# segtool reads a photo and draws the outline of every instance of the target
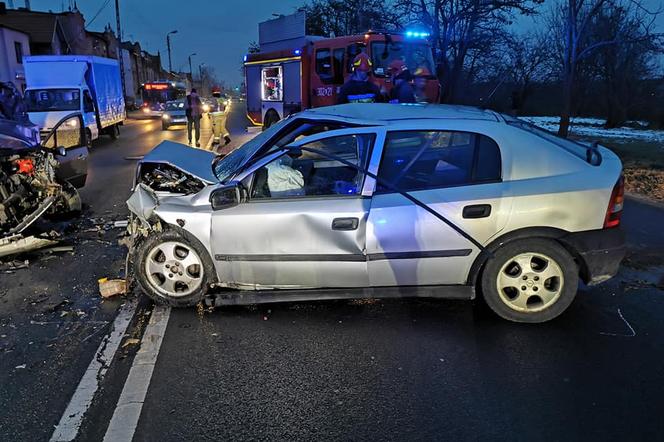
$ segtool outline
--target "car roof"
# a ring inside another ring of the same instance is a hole
[[[306,118],[308,116],[322,118],[326,117],[375,121],[385,123],[403,120],[425,120],[438,119],[477,120],[497,122],[501,121],[495,112],[474,107],[457,105],[423,104],[353,103],[304,110],[299,116]]]

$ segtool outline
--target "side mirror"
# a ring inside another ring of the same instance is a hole
[[[244,201],[245,190],[239,182],[231,182],[231,183],[215,190],[211,193],[210,202],[213,210],[221,210],[237,206]]]
[[[67,156],[66,155],[66,151],[65,147],[59,146],[60,147],[57,147],[55,154],[58,156],[63,157]]]

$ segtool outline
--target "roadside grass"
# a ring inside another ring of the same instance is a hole
[[[575,137],[582,141],[596,141],[609,148],[621,158],[624,168],[626,191],[637,193],[659,201],[664,201],[664,143],[659,142],[622,138],[618,139],[597,137],[593,138],[583,137]]]

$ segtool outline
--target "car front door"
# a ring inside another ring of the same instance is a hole
[[[511,207],[511,200],[501,179],[501,158],[499,146],[488,136],[463,130],[416,130],[412,131],[392,131],[387,133],[380,158],[373,157],[372,162],[381,162],[378,171],[379,182],[374,193],[367,225],[367,249],[369,277],[372,286],[456,285],[465,284],[469,269],[480,250],[473,243],[433,215],[383,184],[383,180],[414,197],[453,223],[481,244],[485,244],[505,226]]]
[[[42,145],[55,153],[60,148],[64,148],[66,156],[56,155],[57,159],[60,164],[56,172],[58,178],[69,182],[76,187],[83,187],[86,181],[87,177],[88,160],[89,152],[86,140],[84,122],[81,114],[77,113],[65,117],[57,123],[43,141]]]
[[[327,132],[303,138],[292,145],[306,148],[296,156],[277,152],[267,157],[238,178],[248,188],[248,201],[234,207],[212,212],[212,248],[218,272],[232,286],[251,289],[278,288],[365,287],[369,284],[365,251],[366,245],[366,225],[371,199],[365,195],[364,186],[373,186],[373,181],[365,178],[363,173],[340,162],[305,150],[311,148],[337,156],[363,168],[369,156],[377,135],[374,131],[354,128]]]

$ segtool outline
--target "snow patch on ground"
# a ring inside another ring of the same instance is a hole
[[[594,118],[573,118],[571,122],[571,127],[570,131],[571,135],[587,138],[609,138],[613,139],[617,142],[639,141],[643,141],[659,143],[664,143],[664,131],[642,129],[638,129],[631,127],[623,127],[608,129],[603,127],[605,120]],[[544,129],[555,133],[558,129],[559,117],[543,116],[528,116],[520,118],[538,126]],[[634,123],[645,125],[645,122],[640,121]]]

